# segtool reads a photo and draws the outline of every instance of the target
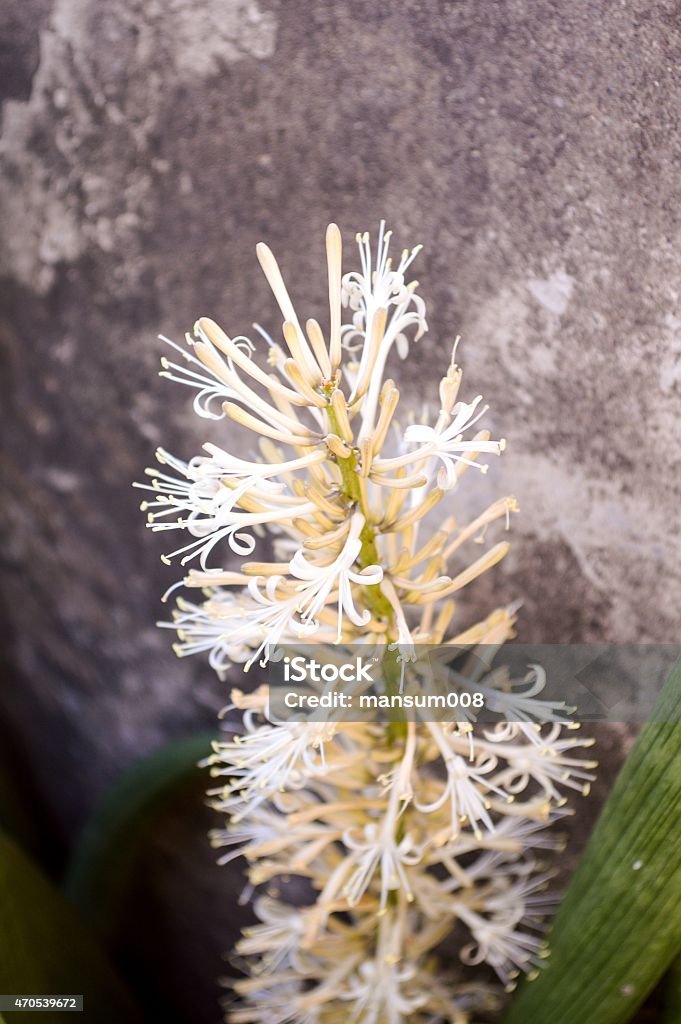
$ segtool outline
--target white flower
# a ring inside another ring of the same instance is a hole
[[[341,300],[354,311],[353,324],[342,329],[344,344],[350,348],[357,339],[360,343],[361,357],[350,403],[367,393],[362,408],[362,425],[359,435],[360,442],[373,432],[377,403],[382,383],[385,364],[392,345],[396,344],[400,356],[404,359],[408,352],[409,342],[405,331],[411,327],[415,328],[414,341],[427,331],[424,302],[415,292],[415,286],[405,285],[404,275],[419,251],[420,245],[411,251],[403,251],[397,268],[393,270],[388,254],[391,232],[385,232],[382,221],[374,264],[368,232],[357,236],[362,270],[344,275]]]
[[[259,986],[256,990],[247,992],[245,1002],[229,1010],[229,1020],[234,1024],[320,1024],[320,1008],[307,1006],[304,1001],[305,987],[302,980],[293,973],[289,973],[280,978],[276,975],[271,978],[266,976],[259,978]],[[244,987],[242,983],[236,982],[234,988],[240,992]]]
[[[470,823],[474,830],[474,834],[479,838],[482,834],[477,824],[481,821],[490,832],[494,828],[490,814],[490,805],[485,795],[484,784],[484,773],[496,766],[488,762],[477,768],[466,762],[462,756],[448,754],[445,758],[446,778],[437,799],[427,803],[415,798],[415,804],[419,810],[425,813],[432,813],[449,801],[452,831],[456,832],[461,826],[462,822]]]
[[[413,424],[406,429],[404,436],[405,442],[424,446],[415,455],[420,459],[434,458],[443,464],[438,475],[438,486],[446,491],[452,489],[457,481],[457,464],[463,464],[477,468],[483,473],[487,471],[487,465],[478,463],[470,454],[488,453],[499,455],[505,449],[505,440],[493,441],[483,437],[478,437],[464,441],[463,434],[473,426],[484,414],[487,407],[476,411],[483,396],[477,396],[471,404],[460,402],[454,406],[454,416],[447,427],[432,427],[422,424]]]
[[[272,652],[287,639],[302,639],[316,632],[319,624],[313,621],[303,621],[298,612],[299,600],[296,595],[281,598],[276,592],[281,583],[281,577],[274,576],[269,578],[263,583],[257,577],[248,583],[248,593],[252,601],[251,607],[245,606],[244,618],[249,629],[258,628],[261,636],[260,643],[247,665],[247,669],[264,651],[264,663],[268,660]]]
[[[173,645],[176,654],[181,657],[207,652],[209,664],[223,679],[231,664],[243,664],[252,657],[254,645],[259,641],[259,632],[254,629],[249,633],[243,626],[241,606],[235,596],[227,592],[214,596],[203,606],[180,599],[173,614],[173,622],[160,622],[159,626],[176,630],[179,642]]]
[[[193,403],[194,411],[203,418],[219,420],[225,416],[222,406],[225,400],[232,400],[236,398],[236,394],[215,371],[199,360],[189,351],[161,334],[160,339],[178,352],[187,365],[182,365],[163,357],[161,361],[162,369],[160,375],[172,381],[189,386],[198,392]],[[193,348],[193,342],[188,333],[185,337],[188,348]],[[219,403],[220,412],[216,412],[212,406],[214,402]]]
[[[371,615],[367,609],[359,613],[354,604],[351,585],[374,586],[380,583],[383,577],[381,566],[373,565],[360,569],[353,569],[362,547],[360,536],[365,521],[361,513],[355,513],[352,518],[349,532],[342,549],[336,558],[327,565],[320,565],[308,560],[302,550],[296,552],[289,565],[291,575],[302,582],[297,589],[298,594],[297,609],[304,623],[314,623],[320,611],[326,604],[333,590],[337,587],[338,619],[337,639],[340,639],[344,615],[356,626],[364,626],[370,621]]]
[[[347,990],[342,995],[342,999],[354,1001],[353,1017],[365,1024],[405,1024],[412,1019],[414,1014],[427,1003],[428,997],[426,991],[415,991],[415,986],[411,985],[417,973],[414,964],[393,963],[391,959],[375,959],[362,963],[357,972],[350,980]]]
[[[392,582],[386,581],[383,590],[393,609],[397,634],[396,642],[388,645],[388,651],[397,651],[397,661],[400,667],[400,680],[399,693],[404,691],[406,664],[417,661],[417,656],[412,635],[401,605]]]
[[[210,665],[223,677],[232,664],[243,664],[246,671],[263,654],[264,665],[279,644],[304,638],[317,631],[318,623],[300,621],[297,612],[297,596],[283,598],[276,595],[280,579],[276,577],[269,577],[263,585],[257,577],[248,581],[245,591],[237,595],[224,588],[214,587],[208,600],[200,606],[182,599],[178,600],[172,623],[162,622],[159,626],[176,629],[179,642],[173,646],[179,656],[193,655],[202,651],[208,652]]]
[[[273,852],[285,850],[291,843],[296,841],[296,836],[287,826],[286,817],[261,804],[247,819],[236,823],[230,822],[225,828],[212,830],[210,834],[211,845],[215,848],[228,847],[228,852],[220,855],[218,863],[224,865],[241,856],[246,856],[252,851],[266,849]]]
[[[238,822],[271,796],[288,788],[301,788],[309,776],[325,773],[326,769],[323,753],[323,745],[332,739],[336,728],[335,723],[295,722],[278,725],[256,726],[250,719],[246,719],[250,731],[244,736],[236,736],[232,741],[219,743],[216,751],[209,760],[212,776],[226,776],[231,780],[224,788],[213,793],[220,798],[216,805],[221,809],[232,813],[232,822]]]
[[[305,918],[300,909],[271,898],[261,897],[254,902],[254,910],[261,923],[244,929],[242,938],[236,945],[237,952],[246,956],[258,955],[265,969],[274,971],[289,963],[296,952],[305,930]]]
[[[401,888],[411,900],[412,892],[405,870],[406,866],[418,864],[422,857],[422,851],[414,845],[413,837],[407,835],[398,841],[395,837],[394,831],[373,823],[365,825],[362,836],[356,836],[349,832],[345,833],[343,840],[347,848],[353,852],[348,859],[348,865],[353,867],[352,873],[343,889],[350,906],[356,906],[372,881],[377,870],[380,872],[380,903],[381,911],[385,909],[390,891]]]
[[[528,665],[529,671],[523,680],[509,680],[505,672],[498,673],[493,672],[487,677],[475,684],[475,690],[484,694],[486,711],[501,713],[507,721],[520,723],[555,722],[567,723],[566,715],[573,709],[567,708],[564,701],[550,701],[538,699],[538,695],[544,690],[546,683],[546,672],[539,664]],[[535,725],[523,731],[533,741],[542,744],[540,730]],[[527,688],[519,692],[519,687],[526,684]]]
[[[143,502],[143,510],[148,510],[148,526],[155,531],[185,529],[197,539],[164,557],[166,561],[179,554],[183,554],[182,565],[199,555],[201,567],[205,570],[207,557],[221,540],[226,539],[237,554],[248,555],[254,550],[255,542],[252,536],[238,532],[242,528],[306,516],[316,511],[316,505],[286,492],[283,482],[270,479],[282,473],[310,467],[324,459],[323,453],[314,452],[278,467],[262,466],[234,458],[230,459],[219,449],[212,445],[205,445],[212,458],[197,457],[186,464],[161,448],[156,452],[159,462],[169,465],[183,476],[175,477],[149,469],[153,483],[135,486],[155,492],[157,496],[153,503]],[[260,507],[254,514],[235,510],[246,496]],[[166,517],[179,514],[177,518],[167,522]]]
[[[499,780],[509,794],[521,793],[532,780],[543,788],[545,795],[561,804],[566,802],[558,787],[564,787],[578,791],[585,795],[589,792],[591,783],[596,779],[593,771],[598,762],[567,756],[566,752],[580,746],[592,745],[593,740],[582,740],[574,738],[560,739],[561,723],[553,723],[548,733],[542,736],[542,746],[531,743],[523,747],[510,747],[504,751],[509,765],[499,776]]]
[[[458,914],[471,931],[475,941],[462,949],[460,955],[463,962],[472,967],[484,962],[494,969],[503,984],[508,986],[518,975],[521,971],[527,972],[533,967],[542,967],[541,954],[546,944],[543,936],[537,936],[520,930],[503,918],[486,917],[477,913],[462,903],[458,908]]]

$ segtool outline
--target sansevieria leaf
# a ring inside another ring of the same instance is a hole
[[[103,1024],[137,1023],[140,1019],[131,998],[117,977],[106,956],[76,911],[9,837],[0,832],[0,990],[3,994],[70,995],[83,994],[85,1018]],[[10,1012],[4,1014],[8,1022],[15,1020],[28,1024],[48,1019],[54,1024],[73,1023],[73,1013],[58,1012],[21,1011],[21,1015]]]
[[[681,662],[677,662],[665,685],[652,714],[623,767],[569,887],[550,935],[551,955],[537,979],[523,984],[514,999],[503,1024],[623,1024],[627,1022],[681,950]]]
[[[667,974],[662,984],[660,996],[662,1002],[659,1024],[681,1024],[681,959],[677,957]]]
[[[137,857],[145,842],[153,832],[159,816],[184,785],[196,779],[200,772],[198,762],[210,753],[212,735],[202,734],[185,740],[172,742],[134,765],[113,788],[86,828],[71,865],[66,882],[67,894],[105,943],[110,940],[117,927],[125,896],[133,874]]]

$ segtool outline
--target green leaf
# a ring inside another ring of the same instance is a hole
[[[664,979],[661,988],[660,995],[662,1004],[659,1024],[681,1024],[681,960],[677,957]]]
[[[86,1013],[100,1024],[118,1024],[122,1021],[139,1022],[140,1018],[131,999],[95,940],[76,912],[30,860],[8,836],[0,833],[0,902],[2,926],[0,930],[0,992],[22,994],[83,994]],[[20,1016],[6,1012],[6,1020],[19,1020],[26,1024],[45,1020],[45,1013],[22,1011]],[[50,1021],[56,1024],[73,1024],[73,1015],[56,1011],[49,1014]]]
[[[195,782],[202,771],[197,764],[210,753],[213,736],[206,733],[184,740],[171,743],[134,765],[112,789],[85,830],[68,871],[65,888],[68,897],[80,910],[103,941],[108,944],[115,935],[139,855],[165,808],[175,799],[182,788]]]
[[[0,827],[23,845],[33,851],[36,845],[35,828],[24,802],[20,797],[10,780],[9,774],[0,768]]]
[[[629,1020],[681,949],[681,660],[674,667],[653,710],[652,720],[646,724],[620,773],[570,885],[550,935],[551,954],[547,965],[533,982],[524,982],[512,1003],[504,1024],[574,1024],[577,1020],[593,1024],[620,1024]]]
[[[8,730],[5,723],[0,722],[0,828],[18,842],[22,848],[37,858],[39,852],[45,852],[45,838],[40,827],[44,818],[39,803],[36,799],[37,794],[32,793],[21,751],[17,749],[16,740]]]

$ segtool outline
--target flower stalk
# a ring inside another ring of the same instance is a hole
[[[485,412],[481,396],[462,402],[455,344],[439,388],[439,407],[403,428],[396,419],[400,391],[385,372],[391,361],[409,359],[428,326],[416,282],[405,279],[420,247],[390,256],[391,233],[381,224],[375,249],[367,232],[357,236],[360,269],[342,274],[340,231],[331,224],[326,239],[329,297],[329,340],[315,319],[301,324],[273,253],[261,243],[256,252],[284,320],[274,337],[256,325],[263,354],[250,338],[230,338],[210,319],[200,318],[185,348],[169,342],[184,362],[163,362],[163,374],[193,390],[196,414],[215,420],[227,418],[250,431],[255,451],[246,459],[211,443],[187,462],[160,450],[163,471],[149,470],[151,499],[143,503],[152,531],[184,530],[191,539],[166,557],[194,564],[178,584],[203,595],[198,602],[179,597],[172,624],[179,656],[204,653],[220,676],[245,668],[250,690],[232,689],[230,709],[241,715],[241,724],[213,746],[211,800],[225,821],[211,836],[224,864],[244,856],[257,923],[245,930],[234,961],[247,975],[233,983],[238,999],[227,1010],[234,1024],[391,1024],[451,1021],[462,1024],[498,1002],[498,992],[475,968],[487,963],[507,989],[543,962],[547,875],[535,853],[558,845],[545,828],[565,813],[564,790],[587,791],[594,763],[572,755],[582,741],[556,707],[536,698],[543,684],[535,668],[518,681],[491,670],[465,684],[497,701],[502,716],[495,725],[477,726],[471,709],[457,721],[408,720],[397,710],[386,722],[274,721],[259,671],[282,645],[317,643],[333,654],[336,645],[361,644],[383,653],[385,694],[399,695],[419,644],[497,648],[513,635],[515,608],[496,607],[480,622],[467,622],[459,593],[506,556],[507,542],[487,543],[487,533],[518,510],[512,496],[497,500],[467,523],[437,513],[442,502],[454,499],[465,471],[488,469],[481,457],[501,455],[506,444],[478,426]],[[272,541],[272,562],[242,561],[239,569],[225,568],[218,559],[227,549],[247,560],[265,531]],[[454,963],[437,955],[443,942],[456,928],[467,934]],[[310,894],[297,902],[286,895],[292,877]]]

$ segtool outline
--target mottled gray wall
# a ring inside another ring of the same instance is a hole
[[[254,259],[254,243],[265,238],[278,253],[301,310],[324,317],[323,229],[334,218],[345,232],[349,261],[354,231],[388,220],[399,244],[425,243],[417,269],[432,326],[400,373],[411,399],[431,396],[454,334],[462,333],[467,395],[485,392],[496,432],[509,438],[508,452],[493,474],[470,484],[471,506],[502,490],[515,492],[523,510],[513,523],[514,550],[500,571],[470,590],[471,614],[495,599],[524,598],[521,636],[531,640],[678,640],[681,346],[679,204],[681,9],[677,3],[409,1],[401,4],[198,0],[7,0],[2,15],[2,299],[3,657],[11,673],[0,699],[3,721],[19,745],[20,765],[40,792],[56,837],[68,838],[122,767],[168,738],[210,725],[225,693],[203,664],[174,660],[166,635],[154,630],[159,594],[177,575],[158,561],[163,543],[145,531],[131,487],[159,442],[180,454],[194,454],[206,430],[190,413],[187,393],[157,379],[157,331],[180,335],[200,313],[216,316],[233,332],[278,321]],[[213,1020],[212,980],[232,914],[233,892],[214,915],[215,889],[240,884],[200,865],[186,826],[183,843],[167,831],[148,870],[160,886],[154,920],[185,890],[185,904],[150,943],[188,996],[203,985],[204,1010],[192,1019]],[[626,744],[617,729],[601,737],[602,794]]]
[[[203,312],[222,320],[231,332],[248,329],[252,318],[276,326],[275,310],[255,264],[254,243],[265,238],[278,254],[304,315],[324,315],[323,229],[334,218],[345,232],[349,260],[353,233],[387,218],[399,244],[425,243],[417,269],[432,325],[399,377],[413,397],[432,395],[454,334],[461,333],[467,395],[485,391],[494,429],[510,441],[504,461],[474,493],[510,489],[520,500],[511,558],[470,596],[472,604],[523,597],[522,636],[534,640],[676,640],[681,592],[679,506],[681,360],[679,158],[681,154],[680,11],[678,3],[408,0],[403,3],[235,0],[15,0],[4,5],[2,146],[3,420],[4,655],[14,674],[1,700],[63,833],[80,823],[109,780],[138,754],[211,720],[225,693],[202,664],[174,661],[166,635],[154,630],[159,594],[177,575],[160,564],[161,540],[145,532],[131,485],[159,442],[180,454],[194,454],[205,430],[190,413],[188,393],[157,379],[158,331],[179,335]]]

